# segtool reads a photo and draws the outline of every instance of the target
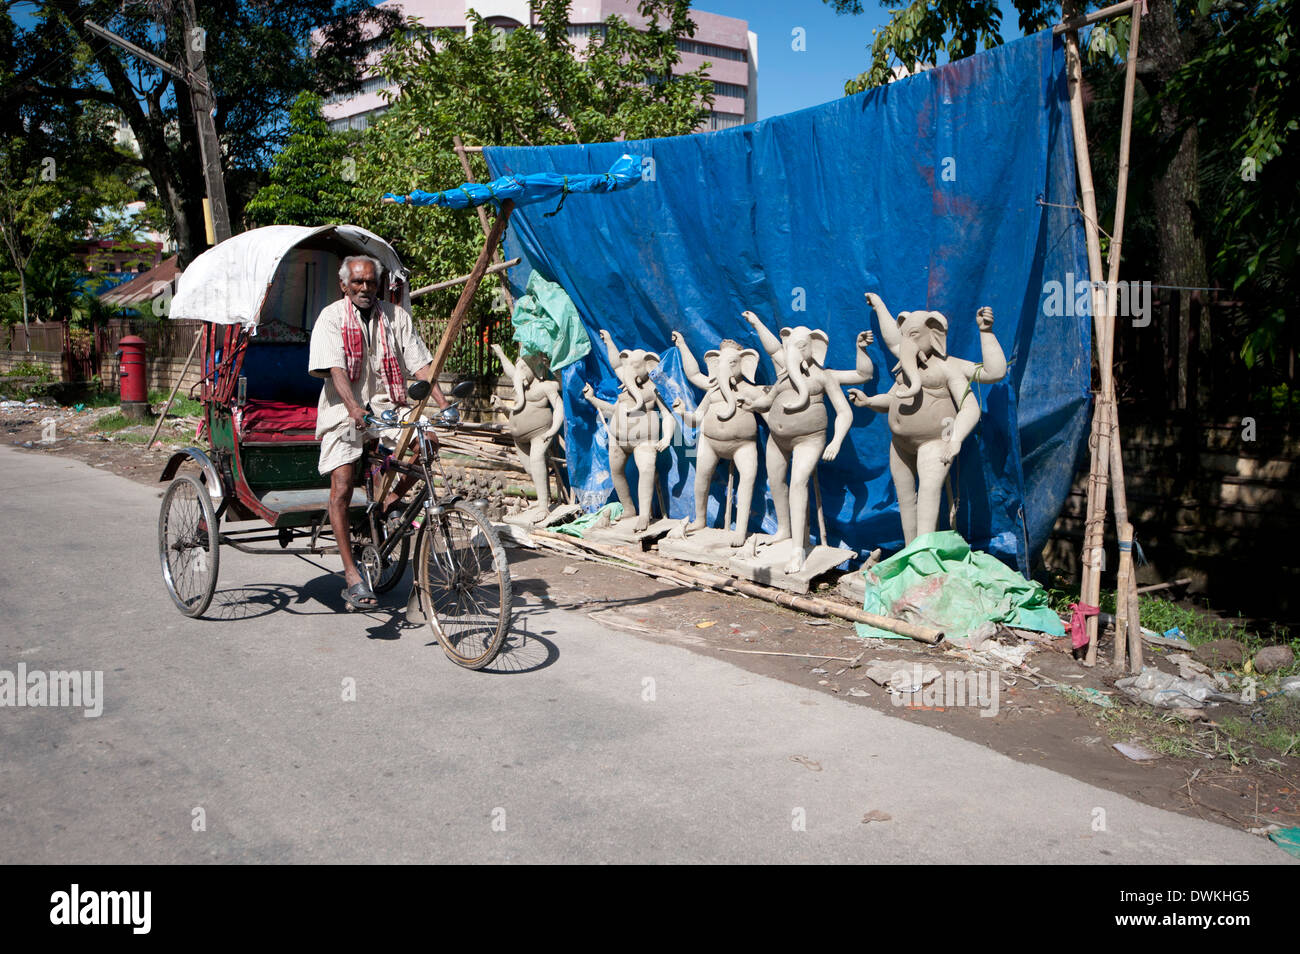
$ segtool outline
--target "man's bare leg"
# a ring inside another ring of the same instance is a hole
[[[348,588],[363,580],[351,552],[348,512],[352,494],[354,478],[354,465],[350,463],[334,469],[331,473],[331,480],[329,504],[329,515],[331,527],[338,546],[343,564],[346,584]]]

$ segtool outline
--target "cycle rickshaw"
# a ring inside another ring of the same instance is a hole
[[[168,481],[157,528],[163,582],[179,610],[189,617],[202,617],[215,595],[222,546],[246,553],[324,555],[350,545],[369,586],[378,594],[393,589],[412,560],[414,597],[441,647],[455,663],[476,670],[490,663],[501,649],[510,627],[512,590],[508,562],[496,530],[483,512],[483,502],[439,495],[437,445],[433,422],[415,414],[369,422],[381,428],[404,427],[412,431],[414,456],[400,460],[384,450],[363,456],[362,484],[353,491],[350,541],[334,541],[327,514],[329,477],[318,474],[319,443],[315,438],[315,417],[322,380],[307,373],[310,331],[322,307],[339,297],[337,272],[345,255],[362,254],[379,259],[389,280],[389,296],[406,296],[405,270],[392,247],[378,235],[351,225],[318,227],[272,226],[239,234],[200,255],[182,275],[169,317],[202,319],[202,376],[198,388],[207,447],[188,447],[171,456],[159,480]],[[374,502],[386,471],[413,475],[419,479],[409,501],[386,517]],[[408,391],[422,404],[428,385],[415,381]],[[453,399],[468,396],[464,385],[452,390]],[[261,521],[253,529],[230,525],[243,521]]]

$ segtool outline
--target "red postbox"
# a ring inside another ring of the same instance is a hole
[[[118,374],[122,412],[127,416],[143,418],[148,416],[147,386],[146,341],[137,336],[131,335],[120,339],[117,355],[119,362]]]

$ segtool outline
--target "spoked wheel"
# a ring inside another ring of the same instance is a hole
[[[194,476],[182,475],[171,482],[164,496],[159,518],[158,537],[161,566],[164,583],[180,611],[189,617],[199,617],[208,607],[214,594],[219,568],[219,532],[218,521],[206,486]]]
[[[475,506],[459,501],[438,516],[427,519],[417,551],[417,581],[424,603],[425,615],[445,653],[460,666],[481,670],[497,656],[508,634],[511,619],[512,587],[506,554],[495,528]]]
[[[354,557],[372,589],[377,594],[382,594],[391,590],[401,579],[409,561],[410,545],[410,535],[403,535],[395,548],[390,552],[386,561],[381,561],[378,548],[364,540],[354,540]],[[381,543],[386,542],[389,536],[404,529],[393,525],[397,520],[390,516],[390,521],[380,525]]]

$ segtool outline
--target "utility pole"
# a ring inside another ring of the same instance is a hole
[[[182,42],[185,50],[187,70],[182,70],[90,20],[84,21],[87,30],[179,80],[188,92],[195,121],[207,193],[203,201],[208,244],[215,244],[231,237],[231,231],[221,164],[220,146],[212,114],[214,101],[204,61],[205,33],[197,24],[193,0],[182,0],[178,3],[183,29]]]

